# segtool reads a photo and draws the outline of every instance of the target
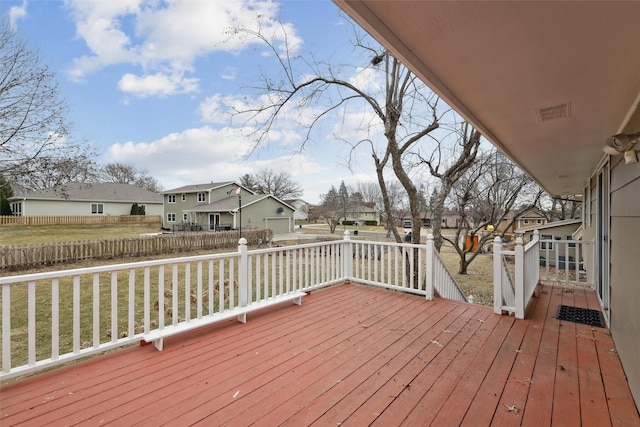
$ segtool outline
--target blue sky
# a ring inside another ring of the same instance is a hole
[[[276,72],[274,57],[253,40],[230,39],[227,30],[236,24],[250,28],[256,25],[256,14],[266,18],[277,18],[286,25],[289,41],[295,42],[299,52],[312,52],[319,59],[331,58],[338,63],[344,59],[353,60],[354,53],[350,43],[352,32],[337,7],[329,0],[267,2],[259,0],[65,0],[0,0],[0,10],[8,15],[16,29],[41,55],[42,61],[56,73],[64,96],[70,108],[76,136],[87,139],[100,153],[99,163],[118,161],[130,164],[156,178],[165,189],[210,181],[233,180],[262,168],[285,169],[304,189],[303,199],[313,203],[333,185],[338,186],[341,182],[376,181],[369,154],[359,156],[350,170],[345,164],[350,150],[333,135],[343,134],[348,121],[342,116],[339,133],[334,122],[325,122],[302,152],[298,149],[306,131],[283,119],[266,145],[257,149],[247,158],[251,145],[237,122],[231,126],[223,116],[223,106],[230,102],[251,102],[261,95],[246,88],[259,70],[268,73]],[[352,78],[367,79],[367,74],[354,68]],[[352,120],[362,120],[357,111]],[[281,41],[276,31],[273,40]]]

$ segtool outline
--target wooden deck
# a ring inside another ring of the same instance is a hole
[[[0,389],[0,425],[68,425],[78,423],[93,425],[221,425],[236,426],[255,425],[328,426],[345,425],[526,426],[640,426],[640,421],[608,330],[553,319],[559,303],[598,309],[595,295],[586,289],[545,286],[537,298],[529,319],[517,322],[513,317],[494,315],[489,307],[441,300],[427,301],[419,297],[347,283],[304,296],[302,306],[287,305],[249,316],[247,324],[229,322],[166,340],[163,353],[149,345],[130,348],[3,385]]]

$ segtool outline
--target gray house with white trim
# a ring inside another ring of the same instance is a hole
[[[113,216],[130,215],[132,206],[135,202],[140,206],[144,206],[146,215],[162,215],[163,208],[161,195],[130,184],[110,183],[66,183],[49,189],[32,191],[18,192],[8,200],[14,215],[25,216],[87,216],[96,215]]]
[[[231,181],[184,186],[163,192],[164,204],[163,227],[174,231],[189,230],[207,230],[218,231],[236,229],[271,229],[275,235],[294,231],[294,216],[295,208],[272,195],[257,194],[249,189]]]

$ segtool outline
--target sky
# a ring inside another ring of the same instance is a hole
[[[293,52],[332,62],[366,62],[366,58],[356,57],[352,46],[353,30],[337,6],[329,0],[290,0],[275,2],[251,0],[0,0],[0,12],[7,15],[15,31],[40,53],[41,61],[54,72],[70,111],[75,137],[87,140],[99,153],[98,163],[120,162],[129,164],[155,178],[165,190],[191,184],[234,180],[262,169],[285,170],[303,189],[303,200],[318,204],[321,195],[344,180],[347,185],[377,181],[369,154],[351,151],[344,142],[355,125],[363,122],[363,112],[357,111],[349,116],[329,117],[318,125],[310,141],[302,146],[307,131],[296,122],[312,120],[293,106],[280,117],[278,125],[263,144],[256,148],[249,135],[252,128],[237,117],[231,120],[228,105],[255,106],[265,95],[255,88],[261,75],[282,78],[275,55],[254,38],[239,36],[232,28],[255,30],[259,21],[279,50],[287,40]],[[362,68],[354,67],[345,71],[344,78],[364,84],[377,84]],[[282,28],[273,24],[275,18],[282,23]]]

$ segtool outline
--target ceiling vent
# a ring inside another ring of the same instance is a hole
[[[538,119],[541,123],[542,122],[550,120],[561,119],[570,117],[570,103],[566,103],[558,105],[542,108],[537,111]]]

